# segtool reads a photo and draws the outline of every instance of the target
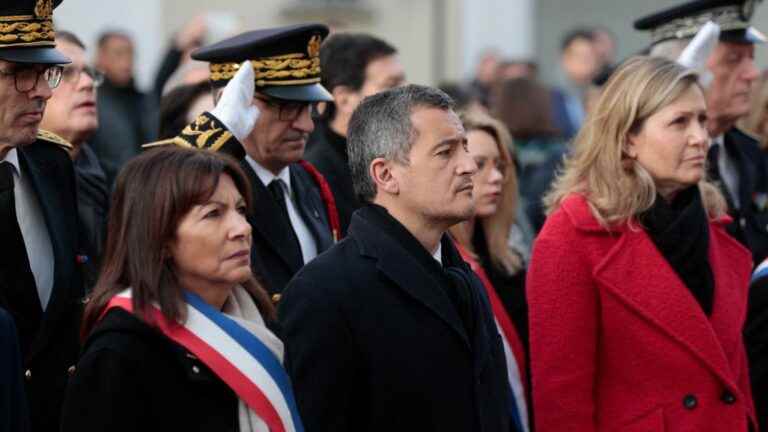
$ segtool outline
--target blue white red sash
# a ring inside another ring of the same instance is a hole
[[[529,426],[525,385],[526,381],[525,354],[523,345],[511,320],[484,270],[470,254],[459,243],[454,241],[454,244],[462,257],[470,266],[482,282],[489,300],[495,320],[504,348],[509,382],[516,409],[518,425],[521,431],[530,431]]]
[[[186,323],[180,324],[168,320],[154,304],[151,311],[153,323],[167,336],[196,356],[237,394],[240,399],[274,432],[302,432],[303,428],[292,392],[290,381],[278,357],[260,337],[239,324],[234,320],[207,304],[198,295],[185,291],[185,299],[188,305]],[[112,298],[104,311],[116,306],[132,312],[131,291],[127,290]]]

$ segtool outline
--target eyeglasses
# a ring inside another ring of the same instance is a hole
[[[104,74],[95,68],[88,66],[74,67],[76,66],[65,66],[62,73],[62,80],[68,83],[73,84],[78,83],[83,73],[84,73],[91,78],[94,87],[100,86],[104,80]]]
[[[305,109],[309,109],[312,118],[316,118],[318,115],[318,102],[292,102],[256,96],[256,98],[268,105],[278,109],[278,119],[281,121],[293,121],[297,119]]]
[[[14,77],[14,81],[16,90],[21,93],[25,93],[35,89],[41,75],[51,89],[55,89],[60,83],[62,76],[63,67],[59,65],[54,65],[45,67],[41,69],[30,67],[17,68],[11,71],[6,71],[0,70],[0,75],[8,77]]]

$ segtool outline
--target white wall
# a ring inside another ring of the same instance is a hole
[[[463,72],[466,77],[471,76],[482,53],[491,48],[496,50],[506,58],[534,58],[535,45],[534,41],[535,23],[534,8],[536,0],[464,0],[462,6],[463,30]]]

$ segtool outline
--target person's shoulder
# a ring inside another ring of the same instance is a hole
[[[157,330],[132,313],[120,308],[113,308],[107,311],[88,337],[83,350],[83,357],[103,356],[106,352],[111,356],[140,360],[146,355],[155,352],[161,335]]]

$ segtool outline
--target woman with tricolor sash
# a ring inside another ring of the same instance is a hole
[[[467,135],[468,150],[475,160],[479,170],[473,179],[474,186],[473,193],[476,201],[475,216],[469,220],[454,226],[449,230],[459,253],[481,280],[485,288],[504,347],[509,382],[515,405],[511,410],[519,431],[530,431],[529,420],[526,363],[527,322],[524,285],[525,275],[522,257],[509,247],[507,240],[515,218],[518,191],[515,168],[510,154],[511,138],[505,126],[496,119],[482,113],[468,112],[461,116]]]
[[[213,431],[303,431],[287,376],[282,368],[283,344],[266,326],[275,319],[275,311],[265,292],[253,276],[250,268],[251,227],[244,218],[251,204],[248,182],[235,160],[210,152],[167,147],[148,151],[127,164],[118,178],[109,219],[106,250],[101,276],[86,308],[83,325],[84,347],[82,357],[70,381],[63,414],[62,431],[208,430]]]

